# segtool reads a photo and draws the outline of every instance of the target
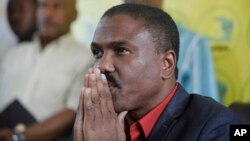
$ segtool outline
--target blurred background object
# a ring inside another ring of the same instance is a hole
[[[5,55],[19,43],[32,40],[34,32],[36,31],[36,16],[37,0],[0,0],[0,32],[2,35],[0,41],[0,65],[1,63],[4,55]]]
[[[91,51],[83,44],[78,43],[71,34],[71,23],[76,20],[77,16],[76,4],[76,0],[39,0],[35,14],[37,26],[37,30],[32,41],[21,42],[6,55],[0,65],[0,140],[6,141],[10,141],[12,137],[16,137],[20,140],[37,141],[48,141],[60,139],[64,135],[71,133],[74,121],[80,93],[83,83],[82,79],[90,66],[92,59]],[[21,30],[17,32],[19,28],[23,29],[27,25],[17,24],[17,26],[14,21],[13,31],[19,35],[23,35]],[[25,125],[21,129],[19,125]],[[24,16],[18,14],[15,16]]]
[[[5,54],[15,46],[18,40],[14,33],[12,31],[8,22],[7,17],[7,6],[8,0],[0,0],[0,36],[1,34],[0,43],[0,65],[2,60],[2,59]]]
[[[33,35],[36,30],[36,14],[37,4],[37,0],[9,0],[7,6],[7,15],[9,24],[12,30],[18,38],[19,43],[22,42],[27,41],[31,41],[33,37]]]
[[[231,0],[209,0],[211,1],[203,0],[167,0],[167,3],[165,3],[166,10],[173,16],[175,20],[182,23],[187,27],[192,30],[199,33],[208,39],[211,46],[214,60],[217,79],[217,83],[219,90],[219,95],[222,103],[228,106],[229,105],[234,102],[250,102],[250,94],[249,96],[250,88],[250,67],[249,63],[250,55],[250,17],[248,13],[250,12],[249,5],[250,5],[250,1],[246,0],[237,1]]]

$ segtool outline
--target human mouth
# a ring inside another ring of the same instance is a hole
[[[120,87],[116,78],[110,74],[108,73],[104,75],[106,76],[108,83],[109,87]]]
[[[116,97],[114,96],[118,93],[118,89],[119,87],[115,84],[111,82],[108,82],[109,89],[112,96],[112,97]]]

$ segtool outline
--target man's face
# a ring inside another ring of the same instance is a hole
[[[75,19],[76,13],[74,5],[75,4],[75,0],[38,0],[38,11],[37,15],[38,21],[38,27],[39,33],[42,37],[47,38],[51,40],[55,39],[66,33],[70,30],[70,26],[71,22]]]
[[[33,36],[29,34],[31,34],[34,32],[36,24],[36,20],[35,15],[36,11],[36,7],[35,3],[31,0],[10,0],[9,3],[8,7],[7,11],[8,9],[7,15],[8,13],[8,20],[13,31],[19,38],[26,38],[26,36]]]
[[[153,39],[148,31],[144,27],[144,22],[138,19],[136,20],[124,14],[120,14],[110,17],[106,17],[102,18],[97,28],[91,45],[91,49],[95,58],[94,67],[100,68],[101,72],[105,74],[109,82],[109,85],[113,100],[116,112],[120,112],[126,110],[138,110],[142,109],[147,110],[154,104],[159,92],[163,87],[163,83],[161,77],[161,55],[157,54],[155,48],[154,44]]]

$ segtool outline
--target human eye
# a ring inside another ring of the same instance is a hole
[[[126,55],[130,54],[130,51],[127,49],[123,47],[118,47],[116,48],[115,49],[115,53],[119,55]]]
[[[66,6],[62,3],[58,2],[59,3],[55,3],[54,6],[56,9],[64,9],[65,7]]]
[[[103,53],[103,51],[101,49],[97,48],[91,48],[93,56],[94,56],[94,58],[98,59],[102,57]]]

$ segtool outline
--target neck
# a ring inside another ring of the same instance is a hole
[[[46,46],[52,42],[57,40],[61,37],[69,33],[69,31],[65,31],[67,32],[62,33],[59,35],[56,36],[58,37],[44,36],[40,34],[39,35],[40,42],[41,46],[41,50],[44,50],[42,49],[46,48]]]
[[[127,120],[128,125],[130,125],[136,122],[142,118],[144,116],[150,111],[162,102],[171,92],[174,88],[176,84],[176,79],[173,78],[172,80],[168,80],[168,82],[164,83],[162,89],[153,97],[149,99],[151,99],[150,102],[145,102],[145,105],[143,105],[137,109],[133,110],[134,111],[129,111],[126,117],[126,122]]]
[[[32,36],[24,36],[26,37],[21,37],[18,39],[18,43],[30,41],[32,41]]]
[[[41,50],[43,50],[49,43],[53,41],[51,38],[51,40],[49,39],[40,37]]]
[[[41,50],[45,49],[47,46],[49,44],[54,41],[58,40],[62,35],[55,38],[49,37],[45,37],[40,35],[39,37],[41,46]]]

